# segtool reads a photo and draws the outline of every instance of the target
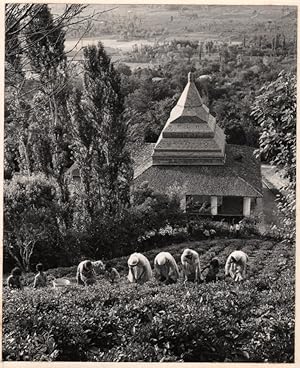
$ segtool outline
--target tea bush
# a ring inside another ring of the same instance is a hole
[[[282,243],[273,243],[269,241],[234,239],[221,242],[218,240],[179,244],[166,247],[178,260],[183,249],[188,246],[201,252],[201,261],[203,265],[217,254],[223,266],[228,254],[232,249],[242,249],[249,253],[250,259],[249,276],[246,281],[236,284],[230,280],[221,280],[216,283],[196,285],[192,283],[184,284],[181,279],[177,284],[165,286],[152,279],[144,285],[131,285],[123,276],[118,284],[112,285],[100,275],[98,284],[87,288],[74,285],[64,290],[59,290],[48,288],[36,290],[29,288],[14,292],[4,288],[3,321],[3,360],[42,361],[96,361],[101,362],[146,361],[151,362],[166,361],[201,362],[243,361],[256,362],[292,362],[294,358],[294,248],[288,248]],[[127,256],[112,261],[124,277],[127,271],[126,264]],[[75,275],[75,267],[69,269],[51,270],[47,271],[58,276]],[[151,262],[159,250],[152,250],[146,253]]]

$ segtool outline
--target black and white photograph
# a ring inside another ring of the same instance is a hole
[[[297,363],[295,342],[296,236],[296,181],[297,33],[298,4],[274,1],[274,5],[258,4],[215,5],[202,2],[174,4],[62,3],[45,0],[41,2],[8,2],[2,5],[3,15],[3,142],[2,362],[43,362],[238,363]]]

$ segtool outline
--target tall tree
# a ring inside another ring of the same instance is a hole
[[[66,72],[66,55],[64,51],[64,37],[65,31],[84,23],[87,30],[91,27],[91,21],[94,15],[79,17],[77,16],[87,7],[82,5],[66,5],[62,12],[53,18],[47,4],[6,4],[5,9],[5,77],[6,99],[5,138],[5,149],[7,160],[11,162],[15,157],[19,157],[23,163],[11,166],[28,174],[34,171],[42,171],[48,174],[54,171],[58,179],[62,177],[61,170],[64,165],[59,162],[66,150],[66,147],[59,147],[55,144],[49,144],[54,150],[51,154],[51,160],[45,166],[44,162],[49,158],[41,154],[47,152],[45,143],[45,139],[34,139],[48,136],[49,131],[45,128],[51,121],[57,143],[63,134],[57,123],[59,115],[64,115],[63,120],[67,119],[62,107],[65,103],[62,97],[65,92]],[[19,146],[20,151],[25,152],[28,159],[27,168],[21,154],[11,155],[11,152],[18,150],[18,141],[22,142]],[[22,130],[22,125],[18,122],[26,120],[26,131]],[[35,140],[35,146],[42,141],[35,151],[31,140]],[[36,152],[35,157],[31,157],[31,153]],[[10,130],[10,136],[6,133]]]
[[[124,117],[123,97],[120,90],[120,78],[104,49],[103,45],[99,42],[97,46],[90,46],[84,49],[84,88],[82,97],[77,93],[76,98],[71,99],[69,106],[74,128],[75,143],[74,148],[74,157],[80,168],[82,181],[85,193],[89,198],[89,211],[91,218],[99,207],[108,213],[115,215],[120,213],[121,209],[129,203],[129,187],[132,176],[130,156],[126,148],[127,130],[127,124]]]
[[[282,227],[286,238],[290,239],[294,241],[296,228],[295,218],[296,214],[296,109],[297,105],[296,100],[296,75],[282,71],[274,82],[264,85],[255,101],[252,114],[259,124],[261,128],[260,143],[260,151],[268,161],[276,166],[282,176],[287,179],[288,183],[282,191],[282,195],[279,199],[278,206],[283,215],[283,220]]]
[[[66,102],[68,91],[68,82],[67,59],[64,49],[65,32],[61,24],[54,19],[48,6],[44,4],[28,8],[34,13],[34,17],[23,26],[22,35],[23,44],[22,55],[25,60],[22,65],[28,76],[24,79],[26,93],[21,93],[15,88],[8,94],[7,105],[11,116],[10,131],[14,133],[17,139],[18,147],[19,170],[23,173],[29,175],[33,173],[41,172],[50,177],[54,177],[60,188],[60,200],[66,205],[65,218],[66,227],[71,223],[69,207],[69,189],[65,172],[70,165],[69,134],[68,114],[66,108]],[[28,89],[32,90],[29,96]]]
[[[6,64],[15,69],[18,67],[22,73],[22,78],[16,78],[14,73],[6,73],[6,101],[5,154],[7,167],[14,167],[23,174],[31,175],[40,171],[49,177],[54,177],[59,186],[60,192],[59,198],[65,205],[65,226],[70,225],[72,213],[69,209],[69,189],[65,171],[71,165],[69,143],[69,117],[66,106],[69,84],[67,58],[64,48],[65,32],[72,23],[81,22],[77,17],[86,6],[67,5],[62,13],[53,17],[50,8],[45,4],[24,5],[20,4],[11,4],[6,6],[6,48],[5,52]],[[6,177],[12,177],[13,171],[6,170]],[[16,161],[17,165],[10,165]]]
[[[68,88],[67,58],[64,50],[65,32],[61,26],[55,22],[48,6],[43,4],[39,9],[34,19],[28,25],[25,32],[25,38],[27,45],[25,52],[30,64],[31,70],[36,76],[35,78],[38,82],[38,91],[33,100],[35,109],[31,115],[31,121],[32,143],[36,152],[35,157],[36,169],[43,172],[47,175],[53,175],[58,181],[64,200],[67,201],[68,197],[67,184],[64,182],[65,172],[68,165],[68,154],[66,142],[68,135],[68,117],[66,109],[66,101]]]

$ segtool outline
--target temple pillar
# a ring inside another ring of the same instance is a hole
[[[211,196],[211,214],[213,215],[217,215],[218,213],[218,205],[217,196]]]
[[[250,216],[251,206],[251,198],[247,197],[244,197],[243,200],[243,216],[248,217]]]
[[[181,198],[180,202],[180,206],[181,210],[184,210],[182,211],[186,212],[186,195],[183,195]]]

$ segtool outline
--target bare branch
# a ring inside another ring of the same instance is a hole
[[[25,12],[17,17],[17,14],[13,14],[14,9],[15,9],[20,5],[18,4],[13,4],[11,10],[11,12],[9,12],[10,18],[12,18],[16,19],[15,23],[13,24],[9,27],[7,25],[8,22],[6,22],[6,32],[5,30],[6,35],[10,34],[12,29],[15,29],[29,14],[35,6],[34,4],[29,5],[30,6],[26,9],[26,7],[27,5],[23,5],[26,10],[25,10]],[[9,7],[9,5],[6,6]],[[19,10],[18,8],[17,10]]]

